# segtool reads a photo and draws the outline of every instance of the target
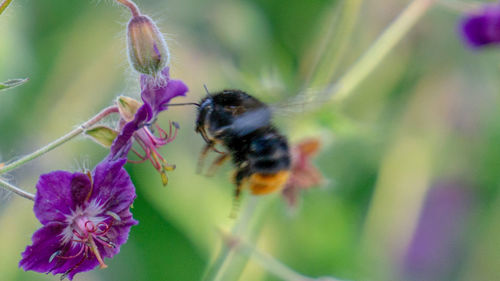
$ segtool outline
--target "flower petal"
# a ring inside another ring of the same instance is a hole
[[[122,158],[126,158],[129,151],[132,145],[131,139],[134,133],[146,123],[150,115],[148,107],[146,105],[142,105],[138,110],[135,115],[133,120],[125,124],[121,132],[114,141],[111,147],[111,152],[108,156],[109,159],[114,160]]]
[[[121,221],[114,224],[110,229],[106,235],[111,242],[113,242],[116,247],[115,248],[103,247],[101,249],[102,256],[105,257],[110,258],[119,253],[120,249],[120,246],[124,244],[128,240],[130,229],[133,225],[137,225],[139,223],[131,217],[132,215],[128,208],[120,213],[117,214],[121,217]]]
[[[170,100],[178,96],[185,96],[186,92],[188,91],[188,87],[180,80],[171,80],[169,77],[169,70],[167,66],[162,72],[163,77],[158,80],[165,80],[163,81],[155,82],[154,79],[156,79],[146,75],[141,75],[141,98],[143,99],[144,103],[150,106],[150,118],[148,121],[154,120],[158,113],[167,109]]]
[[[19,263],[19,267],[23,268],[25,271],[30,270],[43,273],[49,272],[57,265],[58,261],[54,258],[50,263],[49,261],[52,255],[62,248],[60,236],[65,226],[59,223],[49,223],[36,231],[32,237],[32,245],[27,247],[22,254],[22,258]]]
[[[168,108],[168,104],[170,101],[172,99],[179,96],[185,96],[188,91],[189,90],[187,86],[183,81],[179,80],[169,80],[167,85],[161,96],[160,95],[158,104],[159,110],[159,112],[166,110]]]
[[[89,201],[95,200],[97,202],[101,202],[107,204],[103,207],[108,211],[111,211],[118,214],[120,212],[124,210],[128,210],[136,196],[135,192],[135,188],[128,174],[123,167],[127,160],[123,158],[116,160],[111,160],[107,158],[97,165],[94,171],[94,185],[92,194]]]
[[[67,259],[55,257],[53,262],[57,265],[51,269],[50,272],[55,275],[58,274],[67,274],[68,279],[72,280],[75,274],[82,272],[90,271],[96,267],[99,263],[95,256],[89,252],[89,256],[86,258],[84,253],[79,254],[81,249],[82,245],[78,245],[70,248],[67,251],[61,254],[64,257],[70,257],[74,256],[76,257]]]
[[[98,260],[97,260],[94,255],[92,258],[88,259],[84,259],[83,261],[79,258],[71,260],[71,263],[76,263],[70,267],[70,263],[68,261],[68,266],[67,264],[68,269],[64,271],[58,272],[53,272],[53,274],[62,273],[64,274],[68,270],[74,267],[74,269],[69,272],[67,276],[69,280],[73,280],[74,275],[78,274],[77,273],[89,271],[95,269],[99,264]]]
[[[84,253],[80,253],[82,245],[77,245],[73,247],[69,245],[62,245],[60,237],[65,225],[58,223],[50,223],[35,232],[32,238],[33,245],[27,247],[22,256],[19,266],[26,271],[30,270],[42,273],[63,274],[68,273],[68,278],[71,280],[76,273],[87,271],[94,269],[99,263],[93,254],[89,258],[85,258]],[[76,256],[68,259],[60,257],[71,257]]]
[[[52,221],[64,222],[67,214],[68,216],[75,207],[76,202],[73,200],[81,197],[73,192],[85,192],[86,188],[90,188],[90,180],[86,184],[82,178],[87,178],[86,175],[79,173],[72,173],[64,171],[56,171],[41,175],[36,186],[37,190],[35,198],[34,211],[37,218],[42,224],[46,224]],[[70,188],[72,185],[77,183],[78,187]],[[75,182],[72,181],[76,178]]]
[[[92,184],[88,176],[84,174],[76,173],[72,175],[74,176],[71,180],[70,186],[73,202],[75,202],[75,204],[80,205],[85,201],[91,191],[91,188]]]

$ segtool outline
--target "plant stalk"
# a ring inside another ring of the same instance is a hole
[[[204,275],[203,281],[221,280],[221,279],[229,265],[235,257],[234,245],[231,244],[226,241],[222,241],[221,249],[218,254],[211,266],[208,269]],[[233,227],[231,233],[235,236],[242,237],[247,231],[250,225],[250,221],[255,213],[255,211],[258,205],[258,197],[254,196],[251,196],[248,201],[240,217],[236,223]]]
[[[134,17],[141,16],[140,11],[138,7],[133,1],[129,0],[115,0],[119,3],[125,6],[129,9],[133,16]]]
[[[34,201],[35,197],[36,196],[19,188],[5,181],[0,178],[0,186],[5,189],[14,193],[24,198]]]
[[[12,1],[13,0],[4,0],[0,5],[0,16],[3,12],[9,5]]]
[[[235,249],[237,252],[245,255],[252,259],[262,267],[268,272],[283,280],[290,281],[339,281],[341,280],[331,277],[321,277],[317,278],[306,276],[297,272],[272,256],[267,253],[257,249],[255,246],[246,241],[237,237],[231,236],[227,236],[224,238],[231,241],[236,245]]]
[[[75,129],[63,136],[30,154],[23,157],[18,160],[6,165],[0,169],[0,175],[6,173],[19,167],[41,156],[74,138],[82,133],[91,126],[95,124],[105,117],[112,113],[118,112],[118,106],[109,106],[100,112],[92,118]]]
[[[413,0],[407,7],[389,26],[379,37],[375,42],[355,64],[335,83],[330,86],[331,101],[339,101],[344,99],[350,95],[353,91],[374,70],[389,53],[403,38],[409,31],[428,10],[436,0]]]

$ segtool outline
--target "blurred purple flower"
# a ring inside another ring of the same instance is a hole
[[[127,241],[131,226],[137,224],[129,209],[136,196],[134,186],[123,166],[126,162],[125,156],[130,146],[124,145],[118,154],[111,154],[97,166],[92,173],[72,173],[64,171],[55,171],[41,176],[36,186],[37,190],[34,207],[34,213],[43,226],[32,235],[32,245],[27,247],[23,253],[19,266],[26,270],[31,270],[42,273],[63,274],[61,279],[67,277],[71,280],[75,274],[94,269],[98,264],[102,268],[107,267],[103,259],[112,257],[118,253],[121,245]]]
[[[460,264],[466,242],[463,236],[467,227],[467,220],[474,206],[474,194],[460,183],[452,181],[446,181],[433,186],[426,198],[418,225],[406,254],[404,271],[407,280],[426,280],[430,281],[437,280],[451,280],[453,272],[456,272],[456,267]]]
[[[140,105],[137,101],[127,98],[127,109],[134,111],[132,112],[124,112],[127,110],[122,110],[124,102],[119,101],[120,111],[122,118],[120,127],[121,131],[115,142],[112,152],[116,153],[133,138],[134,138],[144,151],[144,155],[132,149],[143,161],[149,160],[160,174],[164,185],[169,182],[165,172],[173,170],[175,166],[169,165],[165,159],[161,156],[157,149],[173,141],[177,134],[178,126],[176,122],[171,122],[168,133],[154,123],[159,113],[167,109],[171,99],[180,96],[184,96],[188,90],[187,86],[181,81],[170,79],[168,66],[158,76],[154,77],[146,75],[141,75],[141,97],[145,104]],[[159,136],[155,136],[150,129],[154,125]]]
[[[482,10],[472,14],[467,15],[461,22],[461,28],[462,36],[468,45],[475,48],[483,47],[487,45],[500,44],[500,4],[490,4],[485,6]]]

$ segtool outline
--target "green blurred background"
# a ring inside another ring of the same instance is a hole
[[[471,50],[464,46],[458,35],[459,12],[436,5],[348,99],[339,104],[276,118],[277,123],[293,142],[312,136],[320,137],[324,145],[316,162],[329,182],[324,187],[303,191],[299,207],[291,212],[278,194],[261,199],[261,208],[251,223],[258,237],[255,245],[297,271],[309,276],[332,276],[348,280],[497,280],[500,275],[500,130],[499,91],[500,49]],[[137,0],[142,12],[154,18],[166,36],[172,55],[172,76],[184,80],[190,88],[188,96],[177,101],[196,101],[204,95],[203,83],[211,90],[238,87],[267,102],[283,102],[308,85],[320,89],[346,71],[409,2],[405,0],[309,0],[169,0]],[[30,77],[26,85],[0,94],[0,161],[10,161],[57,138],[111,103],[118,94],[139,97],[137,75],[130,68],[126,57],[125,28],[130,13],[111,1],[57,0],[16,0],[0,18],[0,79]],[[168,161],[177,165],[177,170],[169,174],[170,184],[163,189],[159,176],[149,163],[126,165],[137,188],[138,196],[132,211],[141,224],[133,228],[128,242],[114,259],[107,261],[110,268],[77,275],[76,280],[199,280],[220,247],[219,229],[230,230],[235,221],[229,218],[233,187],[229,179],[231,168],[229,164],[211,178],[195,174],[197,159],[204,142],[194,131],[195,108],[171,108],[160,116],[159,122],[166,125],[170,119],[179,122],[181,127],[178,139],[160,150]],[[20,256],[39,224],[32,212],[32,202],[2,193],[0,204],[0,280],[59,280],[55,276],[22,271],[17,266]],[[32,192],[39,175],[56,169],[77,170],[91,168],[108,153],[105,149],[82,137],[7,175],[8,180]],[[279,280],[250,260],[239,280]],[[320,55],[319,71],[311,72]],[[360,2],[360,11],[346,5]]]

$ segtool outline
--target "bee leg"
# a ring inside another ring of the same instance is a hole
[[[207,173],[207,176],[213,176],[216,172],[218,168],[230,158],[230,157],[229,153],[224,153],[218,157],[217,158],[211,165]]]
[[[230,218],[235,219],[237,218],[237,215],[239,211],[241,200],[241,192],[243,188],[245,181],[244,181],[246,177],[246,171],[242,170],[240,170],[236,172],[234,180],[235,180],[236,187],[233,199],[233,203]]]
[[[238,215],[240,208],[241,202],[241,198],[239,192],[242,189],[239,187],[237,187],[237,193],[239,194],[234,196],[232,203],[232,207],[231,212],[229,216],[231,219],[235,219],[239,216]]]
[[[234,195],[235,200],[239,200],[245,181],[245,180],[248,176],[248,171],[245,169],[238,169],[234,175],[234,180],[236,187]]]
[[[212,149],[213,145],[212,143],[207,143],[200,154],[198,161],[196,173],[200,175],[203,168],[203,163],[207,156],[209,151]]]

